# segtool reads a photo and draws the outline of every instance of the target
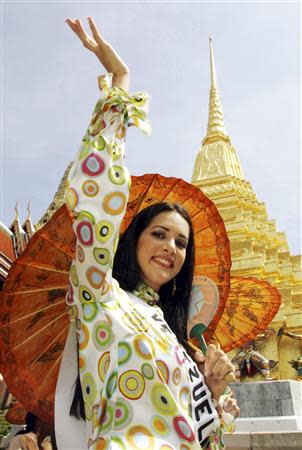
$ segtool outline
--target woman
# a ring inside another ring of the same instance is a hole
[[[101,449],[181,449],[218,448],[220,420],[215,406],[227,386],[223,376],[235,369],[223,352],[210,345],[206,357],[199,353],[195,355],[200,367],[204,366],[204,377],[181,344],[185,344],[187,311],[194,265],[194,240],[191,222],[186,212],[176,205],[163,204],[155,205],[139,214],[121,240],[115,259],[113,273],[114,254],[117,247],[120,226],[127,203],[130,176],[124,164],[124,145],[127,126],[134,125],[148,133],[150,126],[145,113],[147,98],[143,93],[130,98],[125,90],[129,88],[129,70],[109,44],[102,38],[93,21],[89,18],[92,37],[87,35],[80,21],[67,19],[67,23],[86,47],[97,56],[107,71],[113,73],[111,89],[109,76],[100,78],[101,98],[97,104],[78,156],[71,170],[66,200],[75,217],[74,228],[77,239],[75,256],[71,267],[68,300],[71,317],[75,320],[79,341],[79,367],[81,386],[73,401],[72,413],[86,418],[87,441],[78,448]],[[70,364],[67,343],[60,373],[56,401],[56,427],[62,427],[63,419],[59,412],[60,386],[64,385],[63,375],[69,376],[72,371]],[[74,448],[68,441],[70,430],[60,433],[59,449]],[[229,406],[235,416],[238,410],[233,400],[229,400]],[[85,411],[81,411],[81,392]]]

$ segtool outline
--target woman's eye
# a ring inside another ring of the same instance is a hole
[[[187,246],[185,242],[181,240],[177,240],[176,243],[177,247],[184,249],[186,249]]]
[[[159,239],[163,239],[165,236],[163,232],[157,231],[153,231],[152,233],[152,237],[153,236]]]

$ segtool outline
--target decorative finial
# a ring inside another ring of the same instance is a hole
[[[30,199],[27,206],[27,219],[30,219],[30,213],[31,215],[30,206]]]
[[[213,50],[212,42],[212,38],[210,35],[209,39],[210,53],[210,57],[211,75],[211,87],[213,88],[217,88],[216,79],[216,73],[214,57]]]
[[[18,220],[19,219],[18,208],[18,201],[16,201],[15,208],[16,215],[15,220]]]

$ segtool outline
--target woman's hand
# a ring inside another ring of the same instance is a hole
[[[129,69],[116,52],[102,36],[98,30],[93,19],[88,16],[88,22],[93,36],[87,34],[82,24],[81,20],[77,19],[73,20],[69,18],[65,21],[82,42],[85,47],[95,54],[107,71],[113,74],[112,85],[118,87],[128,90],[129,86]]]
[[[204,376],[206,383],[212,394],[212,398],[218,401],[219,397],[222,395],[230,381],[225,381],[226,375],[230,373],[235,371],[235,367],[230,361],[227,355],[223,351],[219,349],[214,345],[210,344],[208,348],[206,356],[204,356],[202,352],[199,351],[195,353],[194,358],[197,364],[199,369]]]
[[[237,401],[234,397],[230,396],[225,401],[223,408],[224,411],[230,414],[235,418],[240,414],[240,409],[237,403]]]

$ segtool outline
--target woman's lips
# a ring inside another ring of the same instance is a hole
[[[169,257],[157,256],[156,256],[152,258],[154,261],[160,265],[165,268],[172,269],[174,266],[174,259]]]

